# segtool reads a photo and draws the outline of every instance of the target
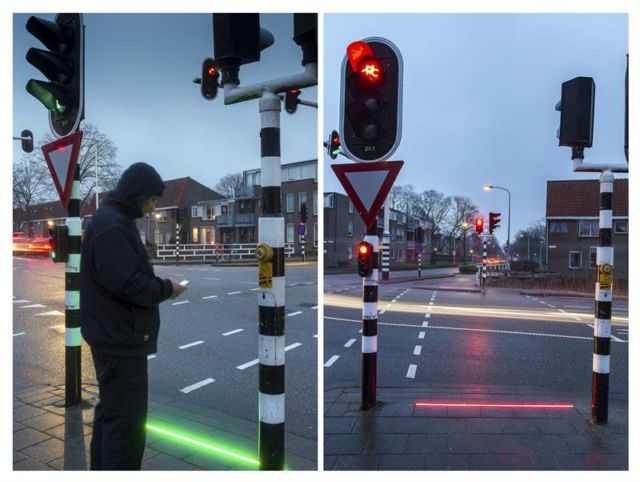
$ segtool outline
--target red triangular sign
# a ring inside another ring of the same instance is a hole
[[[73,183],[74,174],[76,169],[82,138],[82,130],[42,146],[42,150],[63,206],[67,209]]]
[[[376,221],[377,216],[403,165],[403,161],[385,161],[381,162],[371,162],[351,164],[336,164],[330,165],[367,227],[373,226]]]

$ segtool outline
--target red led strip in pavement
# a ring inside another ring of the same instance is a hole
[[[522,404],[502,403],[459,403],[437,402],[417,402],[415,407],[422,408],[513,408],[536,409],[548,408],[553,409],[565,409],[574,408],[574,404],[532,404],[526,403]]]

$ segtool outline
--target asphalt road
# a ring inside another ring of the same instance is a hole
[[[157,355],[149,358],[150,396],[157,394],[173,398],[182,398],[205,407],[250,420],[258,420],[258,350],[257,267],[213,267],[208,265],[168,266],[155,267],[157,276],[191,279],[189,289],[181,297],[162,303],[160,311],[162,321]],[[14,390],[24,390],[42,383],[64,383],[64,265],[56,264],[45,258],[16,258],[14,262],[13,304]],[[313,264],[286,266],[286,430],[314,439],[317,433],[317,266]],[[84,380],[95,380],[89,348],[83,343],[82,356],[82,374]]]
[[[537,297],[520,295],[517,290],[490,288],[486,294],[452,291],[446,288],[472,287],[472,277],[458,276],[439,280],[390,284],[379,286],[378,359],[378,386],[449,384],[482,384],[539,388],[547,390],[590,392],[592,379],[593,301],[587,298]],[[337,284],[332,276],[325,277],[324,322],[324,364],[325,388],[342,383],[360,383],[360,355],[362,291],[360,278],[353,274],[351,283],[341,278]],[[614,300],[611,354],[610,394],[626,397],[628,393],[628,305],[626,301]]]

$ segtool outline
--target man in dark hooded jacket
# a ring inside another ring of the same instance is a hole
[[[94,215],[86,230],[82,244],[80,305],[81,333],[90,346],[101,398],[95,408],[91,446],[91,470],[140,470],[145,445],[148,381],[147,356],[156,351],[160,320],[158,305],[164,300],[178,296],[186,289],[175,280],[156,277],[134,220],[153,211],[164,190],[165,186],[155,169],[144,163],[136,163],[124,171],[115,189]]]

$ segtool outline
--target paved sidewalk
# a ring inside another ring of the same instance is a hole
[[[97,386],[84,385],[82,404],[78,407],[64,408],[64,386],[43,385],[23,392],[13,394],[13,470],[88,470],[93,410],[96,400]],[[176,429],[180,436],[192,435],[200,440],[254,459],[258,458],[257,440],[258,426],[257,422],[235,417],[190,403],[150,394],[148,423],[157,423],[160,427]],[[146,447],[142,470],[256,470],[252,465],[148,430]],[[316,470],[317,447],[316,440],[286,433],[286,464],[288,470]]]
[[[574,393],[548,393],[526,388],[490,386],[450,386],[378,387],[376,409],[360,412],[360,388],[352,386],[329,387],[325,388],[324,449],[324,470],[628,470],[628,400],[609,399],[609,424],[598,426],[590,425],[590,399]],[[574,409],[415,408],[416,401],[531,403],[574,403]]]

